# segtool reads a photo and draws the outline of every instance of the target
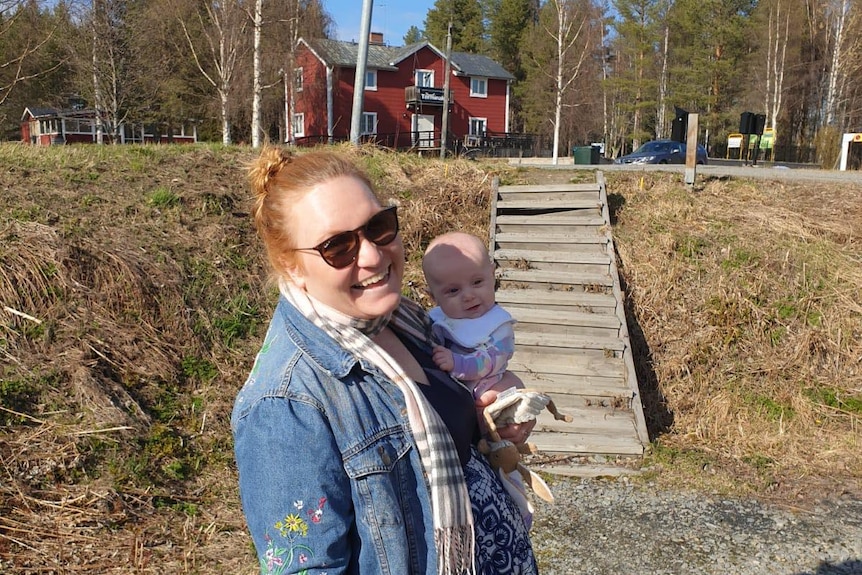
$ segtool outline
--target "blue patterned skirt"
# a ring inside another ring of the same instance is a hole
[[[476,574],[481,575],[538,575],[538,570],[526,526],[519,510],[506,491],[497,475],[477,449],[473,447],[471,457],[465,469],[465,477],[471,502],[474,523],[476,550]]]

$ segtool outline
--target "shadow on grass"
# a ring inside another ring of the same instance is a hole
[[[625,270],[625,265],[621,265],[619,271],[620,284],[624,295],[624,308],[640,395],[650,441],[669,431],[673,424],[674,416],[668,407],[653,366],[653,358],[644,334],[638,320],[637,311],[628,293]],[[626,201],[621,194],[607,194],[611,226],[615,226],[617,222],[617,214]],[[624,264],[618,252],[614,256]]]

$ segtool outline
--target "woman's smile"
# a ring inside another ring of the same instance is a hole
[[[390,268],[389,267],[383,272],[367,278],[352,287],[355,289],[359,289],[363,290],[371,288],[376,287],[376,284],[385,284],[389,277],[389,272]]]

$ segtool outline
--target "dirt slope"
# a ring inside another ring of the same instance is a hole
[[[253,573],[256,566],[237,498],[228,421],[233,398],[250,367],[274,301],[274,293],[263,286],[266,272],[249,220],[243,166],[253,155],[247,148],[189,147],[32,148],[0,145],[0,463],[0,573]],[[859,186],[707,180],[692,194],[671,174],[607,174],[620,262],[630,303],[629,313],[645,405],[655,443],[645,463],[650,479],[762,493],[778,498],[815,497],[814,480],[821,492],[857,484],[862,474],[858,455],[862,406],[862,249],[862,191]],[[417,258],[432,235],[456,227],[487,235],[488,191],[494,176],[509,184],[548,180],[548,172],[512,168],[498,163],[448,162],[344,148],[367,167],[384,197],[399,200],[409,261],[406,292],[427,304]],[[584,178],[593,174],[554,172],[553,178]]]

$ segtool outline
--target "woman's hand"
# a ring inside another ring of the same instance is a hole
[[[524,443],[528,438],[536,424],[536,419],[519,424],[510,424],[504,427],[497,427],[497,431],[501,439],[510,441],[516,444]],[[483,393],[480,397],[475,400],[475,404],[482,434],[486,435],[488,431],[483,412],[486,407],[495,401],[499,392],[493,389]]]

